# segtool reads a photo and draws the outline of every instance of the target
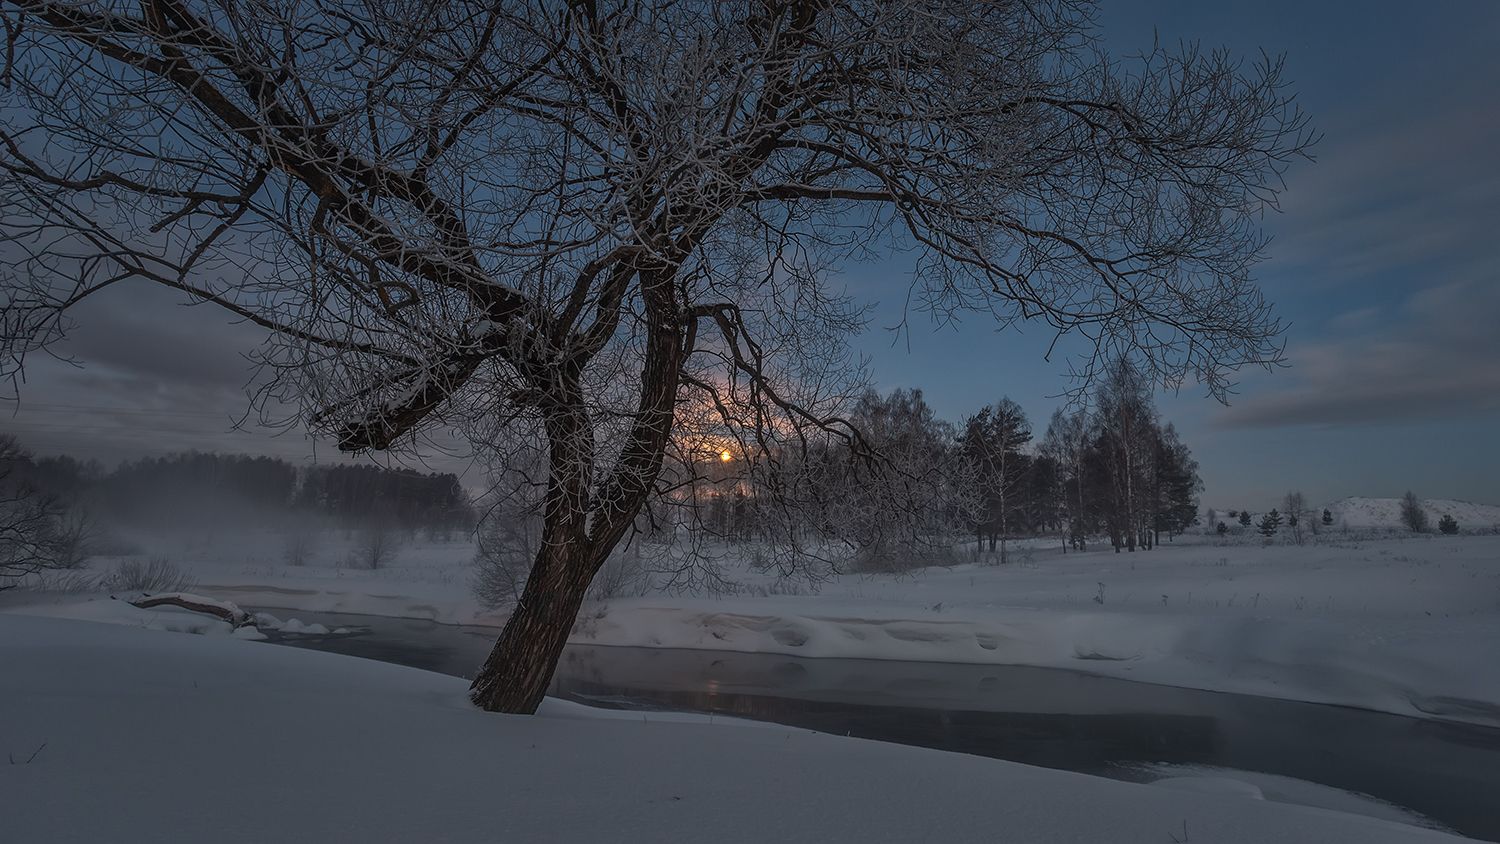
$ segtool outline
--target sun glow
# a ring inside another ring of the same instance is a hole
[[[719,459],[723,462],[730,462],[733,458],[733,453],[726,449],[720,452]]]

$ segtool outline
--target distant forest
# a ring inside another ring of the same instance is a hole
[[[322,518],[339,527],[357,528],[378,522],[387,527],[445,535],[472,529],[476,518],[473,503],[455,475],[364,465],[326,465],[300,466],[275,458],[230,454],[188,452],[124,462],[110,471],[96,461],[81,461],[70,456],[33,457],[22,453],[10,468],[19,480],[87,512],[90,517],[108,523],[158,529],[187,529],[213,526],[280,527],[295,519]]]

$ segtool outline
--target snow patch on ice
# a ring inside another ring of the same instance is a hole
[[[1230,794],[1248,798],[1345,812],[1433,829],[1442,829],[1441,825],[1415,812],[1372,796],[1285,776],[1202,765],[1184,765],[1161,763],[1147,763],[1133,766],[1122,766],[1151,778],[1151,786],[1204,793]]]

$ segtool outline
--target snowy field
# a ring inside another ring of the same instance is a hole
[[[509,841],[850,841],[1165,842],[1366,844],[1460,841],[1444,834],[1366,817],[1258,800],[1251,784],[1190,775],[1155,785],[1136,785],[969,756],[719,719],[603,712],[549,700],[538,717],[490,716],[467,705],[463,680],[364,660],[238,641],[228,636],[197,636],[6,613],[0,616],[0,735],[11,764],[0,766],[0,810],[6,842]]]
[[[774,579],[731,563],[728,587],[711,594],[647,594],[588,605],[574,632],[574,642],[764,652],[803,656],[1010,664],[1067,668],[1140,681],[1357,706],[1401,714],[1500,725],[1500,663],[1492,654],[1500,638],[1500,536],[1418,536],[1335,529],[1297,545],[1262,545],[1258,537],[1184,537],[1149,552],[1115,554],[1107,548],[1065,555],[1051,543],[1024,543],[1009,566],[964,564],[894,576],[843,576],[817,586]],[[304,567],[283,563],[276,537],[202,537],[151,547],[148,553],[168,556],[198,581],[193,590],[245,605],[308,613],[331,611],[429,619],[450,623],[499,625],[505,614],[482,609],[470,593],[472,547],[463,543],[408,543],[389,566],[373,571],[347,568],[342,538],[329,535]],[[95,611],[68,606],[87,596],[12,595],[6,603],[56,601],[60,604],[12,608],[22,612],[85,615]]]

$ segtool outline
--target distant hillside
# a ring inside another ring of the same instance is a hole
[[[1353,528],[1380,528],[1403,529],[1400,514],[1400,498],[1347,497],[1326,505],[1334,517],[1335,525]],[[1500,526],[1500,506],[1447,499],[1420,499],[1433,527],[1443,515],[1451,515],[1463,530],[1485,530]]]
[[[1356,530],[1406,530],[1400,519],[1400,498],[1375,498],[1354,496],[1341,499],[1325,505],[1309,506],[1309,516],[1320,519],[1325,506],[1334,518],[1334,530],[1345,528]],[[1435,530],[1438,521],[1444,514],[1451,515],[1458,522],[1462,531],[1487,531],[1500,528],[1500,506],[1448,499],[1421,499],[1421,504],[1428,515],[1431,528]],[[1236,526],[1238,522],[1227,515],[1229,508],[1215,508],[1216,520]],[[1200,515],[1207,531],[1214,526],[1207,523],[1206,510]],[[1251,510],[1252,520],[1259,521],[1262,510]]]

